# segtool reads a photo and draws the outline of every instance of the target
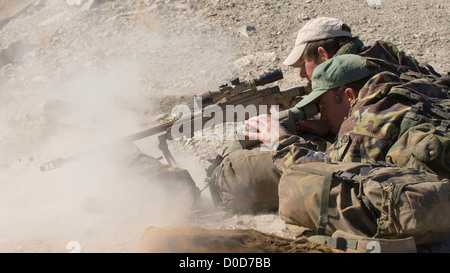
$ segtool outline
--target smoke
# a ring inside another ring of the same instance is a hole
[[[129,251],[133,251],[133,242],[122,241],[131,238],[137,240],[141,231],[148,225],[168,225],[187,220],[192,202],[188,189],[183,184],[171,183],[172,187],[167,189],[164,185],[171,181],[165,181],[148,173],[144,176],[127,169],[127,162],[123,151],[112,153],[106,153],[68,164],[64,168],[42,173],[33,168],[16,167],[1,173],[2,189],[0,193],[1,251],[49,252],[62,251],[68,241],[78,241],[85,251],[118,251],[110,248],[112,244],[125,243],[123,247],[130,247]],[[133,235],[129,238],[126,234]],[[36,246],[32,245],[41,242]]]
[[[91,34],[86,36],[85,47],[81,50],[76,43],[69,47],[40,48],[43,58],[32,52],[25,65],[21,66],[19,60],[3,69],[2,80],[7,79],[7,84],[3,82],[1,113],[2,117],[0,143],[4,156],[0,163],[0,252],[68,252],[69,242],[76,242],[82,252],[136,252],[140,237],[147,226],[180,224],[188,221],[192,199],[189,189],[181,182],[168,183],[162,177],[153,177],[152,173],[133,169],[133,161],[140,153],[153,157],[161,156],[155,136],[128,145],[112,145],[101,151],[71,162],[60,168],[45,172],[39,170],[40,165],[56,158],[68,156],[92,149],[147,128],[154,117],[147,114],[155,105],[154,97],[182,94],[195,94],[217,85],[226,72],[228,55],[227,44],[223,37],[210,32],[206,37],[198,33],[167,34],[163,30],[153,31],[143,28],[137,28],[123,36],[119,35],[95,38]],[[202,182],[202,175],[191,156],[174,154],[181,166],[188,168],[195,182]],[[71,33],[60,33],[59,39],[63,42]],[[217,69],[218,59],[222,65]]]

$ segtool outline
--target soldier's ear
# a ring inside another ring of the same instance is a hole
[[[353,88],[349,87],[345,89],[344,93],[346,97],[346,98],[350,103],[354,102],[354,101],[357,97],[357,93]]]
[[[317,49],[319,54],[319,58],[323,60],[324,61],[325,61],[331,58],[332,56],[322,47],[320,47]]]

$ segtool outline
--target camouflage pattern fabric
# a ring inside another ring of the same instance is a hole
[[[435,84],[449,85],[430,65],[420,65],[418,61],[399,50],[391,43],[383,41],[378,41],[368,47],[364,46],[362,41],[355,37],[339,49],[335,55],[351,54],[357,54],[373,61],[378,60],[377,63],[381,65],[381,70],[394,73],[384,74],[382,82],[386,83],[385,88],[390,88],[389,82],[397,82],[392,85],[398,85],[406,81],[423,78],[427,78],[433,80]],[[278,150],[275,154],[274,160],[278,169],[283,172],[295,163],[296,159],[309,155],[311,151],[299,145],[301,137],[293,135],[288,135],[280,137],[280,145]],[[379,151],[383,149],[380,145],[391,146],[395,140],[392,140],[392,134],[396,135],[395,131],[388,131],[396,125],[385,124],[384,132],[378,132],[379,135],[386,134],[386,141],[377,141],[377,143],[367,143],[366,147],[377,146]],[[369,158],[384,158],[381,154],[376,155],[376,149],[367,154]],[[436,89],[435,85],[425,84],[426,86],[421,88],[421,92],[426,92],[427,88]],[[345,160],[357,162],[363,159],[356,155],[352,158],[346,158]],[[344,160],[338,153],[344,149],[342,148],[337,150],[333,159],[339,159]],[[344,144],[348,142],[348,135],[341,139],[341,147],[346,147]],[[377,123],[381,124],[385,121],[390,121],[387,117]],[[436,96],[437,91],[430,93],[430,96]],[[375,135],[377,128],[372,128],[372,131]],[[282,149],[292,144],[293,146],[284,150]],[[405,112],[409,106],[403,106]],[[367,135],[366,140],[369,140],[371,136]],[[347,123],[350,127],[354,125]],[[398,104],[397,107],[403,107]],[[395,126],[399,127],[400,123]],[[378,82],[375,84],[383,84]],[[364,139],[360,139],[364,143]]]
[[[404,52],[399,50],[396,46],[389,42],[381,41],[377,41],[368,48],[357,54],[363,57],[370,57],[379,59],[391,64],[399,66],[396,70],[400,68],[404,71],[408,70],[416,73],[416,76],[423,75],[421,76],[440,77],[442,76],[434,70],[433,67],[427,64],[423,65],[418,62],[417,60],[410,56],[407,56]],[[352,52],[338,51],[342,54],[355,54]]]
[[[337,51],[335,55],[352,54],[358,54],[363,51],[367,49],[367,48],[361,40],[356,37],[353,37],[349,42],[344,45]]]
[[[215,206],[229,209],[237,213],[258,213],[264,211],[276,211],[278,208],[278,186],[281,175],[275,166],[272,161],[272,151],[261,149],[259,145],[246,149],[242,149],[239,143],[235,143],[223,151],[221,162],[216,166],[212,166],[214,169],[208,179],[208,183],[211,196]],[[320,138],[304,135],[297,144],[309,151],[325,151],[331,144]]]
[[[354,162],[385,161],[402,166],[412,167],[426,170],[448,178],[450,174],[449,134],[448,123],[445,128],[445,118],[432,118],[434,108],[430,105],[445,104],[449,100],[448,87],[435,84],[428,80],[420,79],[405,83],[395,74],[388,72],[383,72],[372,77],[360,91],[356,103],[352,106],[348,119],[344,121],[338,134],[336,142],[327,151],[333,161]],[[297,163],[305,154],[305,149],[296,145],[298,136],[287,135],[282,137],[278,149],[273,155],[274,161],[279,170],[283,172]],[[421,118],[413,128],[405,117],[412,116],[412,111]],[[416,104],[422,102],[422,109],[416,109]],[[448,114],[448,108],[444,106],[443,112]],[[405,152],[406,146],[410,148]],[[414,134],[420,132],[420,135]]]
[[[399,50],[394,44],[381,40],[376,42],[369,46],[365,46],[363,42],[356,37],[355,37],[337,51],[335,55],[354,54],[371,59],[375,58],[383,61],[382,66],[382,71],[401,72],[409,71],[413,72],[416,78],[428,76],[428,77],[437,78],[441,77],[441,75],[435,71],[433,67],[427,64],[421,64],[414,58],[405,54],[404,52]]]
[[[217,187],[210,187],[213,196],[222,196],[222,198],[217,198],[222,205],[236,209],[236,205],[231,206],[237,199],[223,198],[222,191],[229,191],[230,187],[235,189],[240,188],[245,184],[248,186],[252,185],[257,188],[247,187],[245,191],[239,191],[240,196],[248,200],[245,202],[255,203],[259,202],[252,191],[255,190],[262,191],[263,185],[278,185],[278,176],[256,175],[254,170],[278,170],[283,173],[289,167],[299,162],[298,159],[305,156],[308,157],[316,151],[325,151],[335,139],[334,135],[326,138],[324,141],[305,136],[287,135],[280,138],[280,147],[274,158],[276,165],[271,164],[271,162],[266,160],[268,153],[261,153],[258,157],[255,150],[252,154],[251,160],[239,160],[248,156],[248,153],[232,144],[229,148],[222,156],[227,161],[231,161],[226,159],[231,153],[238,162],[229,162],[228,168],[218,167],[212,173],[210,183],[212,185],[217,185]],[[384,60],[381,64],[381,69],[399,74],[408,70],[416,73],[409,73],[415,77],[412,78],[419,78],[430,75],[433,79],[440,75],[429,72],[434,70],[430,67],[421,66],[414,58],[406,56],[403,52],[399,51],[393,44],[382,41],[378,41],[367,48],[359,38],[355,37],[340,48],[336,55],[349,54],[358,54],[368,58]],[[384,140],[375,139],[367,143],[367,147],[379,145],[386,146],[378,148],[384,150],[393,145],[395,140]],[[396,126],[400,126],[400,124],[396,124],[391,126],[387,125],[382,128],[388,134],[384,137],[392,137],[396,136],[396,132],[386,131]],[[374,150],[364,155],[366,157],[384,158],[386,151],[382,154],[375,154],[378,153]],[[353,157],[349,155],[344,160],[359,161],[361,156],[357,155]],[[274,189],[273,196],[277,196],[277,189],[272,187],[268,188],[266,186],[265,190],[267,194]],[[226,177],[239,177],[238,181],[228,179],[227,183],[219,182]],[[240,184],[239,187],[235,186],[231,187],[233,183]],[[337,149],[336,153],[341,153],[343,149]],[[227,184],[227,189],[220,188]],[[276,179],[276,181],[266,181],[269,179]],[[367,139],[360,137],[363,142]],[[246,170],[244,173],[237,170]],[[389,82],[389,77],[384,81]],[[408,111],[406,105],[404,111]],[[375,132],[380,135],[384,133]],[[374,127],[372,131],[378,129]]]
[[[352,234],[369,238],[399,239],[413,237],[416,244],[430,243],[443,239],[450,231],[450,201],[447,196],[450,189],[450,183],[448,179],[440,179],[437,175],[424,171],[402,167],[396,167],[385,163],[377,165],[369,163],[341,162],[335,163],[311,162],[296,165],[285,172],[280,180],[279,193],[280,199],[279,214],[290,231],[297,235],[311,236],[309,235],[331,236],[339,230]]]

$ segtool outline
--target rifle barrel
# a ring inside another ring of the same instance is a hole
[[[203,98],[203,103],[208,101],[207,105],[203,105],[203,110],[191,115],[177,120],[167,122],[128,136],[119,139],[114,141],[83,152],[72,155],[65,158],[58,158],[49,162],[44,164],[40,167],[41,171],[47,171],[64,166],[67,163],[98,152],[122,143],[128,143],[160,133],[165,133],[168,139],[173,139],[169,129],[176,123],[185,124],[189,122],[194,123],[201,119],[203,129],[204,122],[211,119],[203,116],[204,107],[213,102],[215,103],[219,100],[226,97],[227,102],[216,104],[223,109],[228,105],[241,105],[245,106],[251,104],[279,104],[283,101],[282,97],[292,99],[296,96],[300,96],[305,95],[305,87],[297,87],[281,92],[278,86],[270,87],[257,91],[256,86],[264,85],[278,80],[284,78],[280,69],[276,69],[271,72],[266,73],[248,82],[241,82],[237,79],[232,81],[233,86],[224,85],[218,90],[205,92],[199,96]],[[272,101],[265,98],[271,96]],[[254,98],[261,98],[257,100]]]
[[[74,161],[92,154],[94,154],[107,149],[123,143],[128,143],[160,133],[166,133],[167,131],[177,120],[169,121],[161,124],[139,132],[116,140],[111,142],[70,156],[65,158],[58,158],[42,165],[40,168],[41,171],[49,171],[54,169],[63,167],[67,163]],[[179,122],[190,122],[199,115],[192,115],[177,121]]]

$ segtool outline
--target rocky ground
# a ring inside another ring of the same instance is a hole
[[[181,213],[171,196],[153,196],[149,201],[139,189],[117,183],[118,176],[112,176],[116,167],[107,157],[84,159],[50,172],[40,172],[39,168],[43,163],[62,156],[67,156],[140,131],[164,120],[176,105],[193,105],[192,95],[217,88],[234,77],[247,80],[278,67],[283,70],[284,79],[274,83],[283,90],[302,84],[297,70],[283,66],[282,62],[291,49],[298,31],[308,20],[321,16],[342,18],[367,45],[382,39],[393,43],[420,62],[431,64],[439,73],[446,74],[450,71],[450,64],[446,59],[450,41],[448,3],[444,0],[417,1],[353,0],[242,1],[208,0],[104,0],[24,0],[16,1],[0,0],[0,146],[2,153],[0,160],[0,252],[67,252],[71,250],[89,252],[135,252],[142,232],[149,225],[195,224],[211,228],[253,228],[286,236],[283,223],[276,214],[238,215],[212,209],[207,191],[203,193],[203,208],[190,213]],[[204,186],[205,168],[208,160],[222,150],[225,141],[214,139],[173,140],[168,144],[181,166],[188,169],[200,188]],[[147,154],[160,156],[155,138],[137,140],[136,145]],[[448,239],[430,247],[434,252],[450,252]],[[71,107],[65,107],[64,102],[70,102]]]

